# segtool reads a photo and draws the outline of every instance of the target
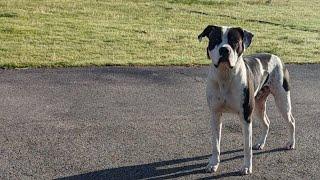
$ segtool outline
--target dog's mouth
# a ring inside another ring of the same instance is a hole
[[[214,64],[214,65],[217,69],[220,65],[226,67],[227,67],[231,69],[233,68],[233,65],[232,67],[228,58],[220,58],[217,64]]]

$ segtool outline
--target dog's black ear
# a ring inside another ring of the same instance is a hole
[[[207,58],[210,59],[209,50],[207,47]]]
[[[244,48],[247,49],[251,44],[253,36],[254,37],[253,33],[250,32],[246,30],[243,30],[243,38]]]
[[[205,37],[209,38],[209,36],[213,29],[217,27],[218,26],[208,25],[203,31],[202,33],[198,35],[198,39],[201,43],[203,37]]]
[[[240,27],[236,27],[238,28],[234,28],[236,29],[241,33],[243,40],[243,44],[245,49],[247,49],[251,44],[253,36],[254,36],[253,33],[252,33],[249,31],[245,30]]]

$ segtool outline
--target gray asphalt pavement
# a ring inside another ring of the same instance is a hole
[[[239,121],[235,115],[223,115],[222,149],[221,164],[217,174],[206,174],[203,169],[211,152],[209,121],[209,112],[206,105],[205,92],[205,81],[208,67],[119,67],[51,69],[0,70],[0,179],[50,179],[54,178],[73,179],[169,179],[173,178],[190,179],[232,178],[239,179],[320,179],[320,91],[320,65],[288,65],[292,84],[291,92],[294,116],[296,120],[296,150],[288,151],[283,149],[287,137],[286,124],[276,109],[273,98],[268,99],[268,114],[271,121],[271,127],[265,150],[254,151],[253,164],[253,174],[242,177],[238,172],[242,165],[242,135]],[[260,132],[259,122],[254,122],[254,140]]]

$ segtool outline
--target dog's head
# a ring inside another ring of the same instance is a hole
[[[240,56],[243,54],[244,50],[250,46],[253,36],[251,32],[245,30],[239,27],[222,27],[210,25],[208,25],[198,37],[199,41],[201,41],[203,37],[207,37],[209,39],[209,43],[207,49],[207,55],[209,59],[211,59],[213,64],[218,68],[220,63],[227,65],[231,68],[235,66]]]

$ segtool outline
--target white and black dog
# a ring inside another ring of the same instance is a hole
[[[240,119],[244,136],[244,165],[240,172],[243,174],[248,174],[252,173],[252,148],[257,150],[262,149],[265,145],[270,122],[266,113],[266,102],[267,98],[270,93],[274,96],[276,104],[281,114],[286,121],[289,128],[289,138],[285,149],[294,149],[295,145],[295,121],[292,115],[291,110],[289,79],[289,74],[279,57],[271,54],[255,54],[247,57],[243,57],[244,50],[249,47],[254,35],[250,32],[238,27],[223,27],[208,25],[198,37],[201,42],[202,37],[206,37],[210,40],[207,49],[207,55],[212,61],[208,75],[206,92],[207,100],[211,114],[212,144],[213,148],[212,155],[206,168],[207,172],[216,172],[219,165],[220,159],[221,122],[221,117],[222,113],[229,112],[237,114]],[[252,116],[253,112],[262,123],[262,135],[254,146],[252,144]]]

